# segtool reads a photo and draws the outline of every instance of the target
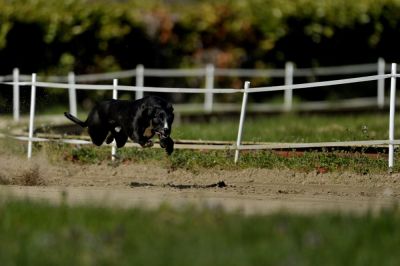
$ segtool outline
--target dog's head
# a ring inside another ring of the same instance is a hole
[[[147,137],[151,137],[155,134],[161,138],[159,139],[167,138],[171,135],[172,125],[174,119],[173,106],[169,103],[162,99],[158,97],[151,96],[146,98],[142,105],[143,113],[147,121],[148,126],[144,133]]]

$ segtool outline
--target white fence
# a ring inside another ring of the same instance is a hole
[[[384,75],[387,68],[385,60],[380,57],[376,63],[328,67],[306,68],[295,68],[293,62],[287,62],[284,69],[224,69],[216,68],[210,64],[204,68],[186,69],[150,69],[146,68],[142,65],[138,65],[136,69],[117,72],[95,74],[77,75],[70,73],[66,76],[59,76],[37,77],[41,81],[69,83],[69,108],[71,114],[77,115],[76,88],[76,83],[82,83],[103,81],[107,80],[131,78],[135,77],[135,85],[142,88],[146,77],[166,77],[170,78],[187,77],[205,78],[204,103],[203,107],[206,112],[211,112],[214,107],[214,84],[215,77],[248,77],[280,78],[284,79],[284,85],[292,85],[294,78],[303,77],[316,77],[338,75],[348,75],[373,74]],[[19,69],[15,68],[12,75],[0,76],[0,82],[13,81],[13,113],[14,121],[19,121],[20,113],[20,94],[19,90],[20,82],[29,81],[32,76],[19,74]],[[364,99],[364,105],[369,105],[374,104],[380,108],[384,107],[385,101],[384,80],[380,78],[377,82],[377,92],[375,100],[371,99]],[[284,90],[284,100],[281,110],[285,111],[289,111],[293,109],[293,92],[290,86]],[[135,99],[143,98],[143,91],[137,89]],[[316,104],[312,104],[310,108],[317,108]]]
[[[33,135],[36,93],[36,87],[47,88],[59,88],[71,90],[113,90],[113,98],[116,98],[118,91],[152,92],[175,93],[196,93],[205,94],[210,93],[214,94],[223,93],[242,93],[243,96],[236,145],[229,147],[235,150],[235,164],[239,159],[239,150],[266,149],[272,148],[270,145],[242,145],[241,141],[243,132],[247,105],[248,94],[253,93],[279,91],[291,91],[301,89],[330,86],[375,81],[380,82],[390,78],[390,102],[389,125],[389,140],[362,141],[354,142],[359,146],[384,145],[388,145],[389,149],[388,164],[389,169],[392,169],[394,162],[394,145],[399,145],[400,141],[394,139],[394,126],[396,87],[396,78],[400,77],[396,70],[396,64],[392,64],[391,70],[391,74],[382,74],[353,78],[342,79],[338,80],[276,86],[250,88],[250,82],[245,82],[244,89],[191,88],[167,88],[155,87],[133,86],[119,86],[117,80],[114,80],[113,85],[94,85],[74,84],[74,87],[70,84],[60,83],[40,82],[36,81],[36,74],[32,74],[31,81],[27,82],[17,82],[20,86],[31,86],[31,104],[30,109],[29,132],[28,143],[28,158],[32,157],[32,141],[41,141],[44,139],[34,138]],[[305,147],[312,147],[316,145],[315,143],[295,143],[287,148]],[[67,140],[64,142],[75,143],[87,143],[80,140]],[[320,143],[317,145],[328,147],[334,145],[333,143]],[[348,142],[340,142],[335,145],[344,146],[351,143]],[[112,156],[115,157],[115,147],[113,147]],[[7,83],[7,84],[16,86],[15,82]]]

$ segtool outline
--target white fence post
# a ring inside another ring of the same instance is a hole
[[[384,96],[385,92],[384,89],[385,83],[385,79],[379,79],[377,82],[377,104],[380,109],[382,109],[384,106]],[[383,58],[379,58],[378,61],[378,75],[384,75],[385,73],[385,61]]]
[[[113,93],[112,98],[116,100],[118,97],[118,90],[117,92],[118,81],[117,79],[113,79]],[[114,161],[116,156],[116,143],[115,138],[113,142],[112,141],[111,157],[112,161]]]
[[[241,145],[241,141],[243,132],[243,128],[244,124],[246,109],[247,104],[248,92],[250,86],[250,82],[248,81],[246,81],[244,85],[244,88],[243,97],[241,110],[240,117],[238,132],[236,146],[235,156],[234,160],[235,164],[238,162],[239,156],[239,146]]]
[[[388,162],[389,170],[391,173],[394,163],[394,129],[395,108],[396,86],[396,78],[397,66],[394,62],[391,67],[391,75],[390,98],[390,107],[389,128],[389,155]]]
[[[34,121],[35,112],[36,84],[35,86],[36,80],[36,73],[33,73],[32,76],[31,95],[30,111],[29,128],[29,133],[28,152],[27,156],[29,160],[30,159],[32,155],[32,144]]]
[[[136,70],[136,84],[134,84],[138,87],[143,87],[144,85],[144,66],[140,64],[141,65],[137,65]],[[144,91],[136,91],[135,98],[136,100],[139,99],[143,98],[144,93],[142,92]]]
[[[207,112],[211,112],[213,107],[213,92],[211,91],[214,87],[214,75],[215,69],[213,64],[208,64],[206,67],[206,76],[205,85],[207,90],[205,95],[204,110]]]
[[[69,90],[68,88],[69,96],[69,103],[70,113],[75,116],[77,116],[77,102],[76,98],[75,81],[75,75],[73,72],[69,72],[68,77]]]
[[[291,62],[287,62],[285,65],[285,85],[291,85],[293,84],[293,80],[294,64]],[[286,88],[284,92],[284,111],[291,111],[292,109],[292,98],[293,92],[292,88],[288,87],[290,88]]]
[[[19,70],[18,68],[14,68],[13,71],[13,118],[15,122],[19,122],[20,116],[20,97],[19,78]]]

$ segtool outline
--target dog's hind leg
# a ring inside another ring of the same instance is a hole
[[[108,131],[109,130],[104,127],[100,126],[95,125],[97,126],[89,126],[88,131],[93,143],[98,146],[102,145],[104,141],[107,137]]]
[[[118,148],[120,148],[122,147],[126,144],[128,137],[126,134],[121,132],[122,133],[116,133],[115,136],[114,135],[117,145]]]
[[[115,138],[115,140],[118,148],[119,148],[123,147],[126,143],[128,138],[126,134],[120,131],[123,129],[119,126],[116,127],[111,129],[106,139],[106,143],[109,144],[113,142]]]

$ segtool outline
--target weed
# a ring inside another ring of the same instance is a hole
[[[24,171],[21,176],[17,181],[16,184],[26,186],[41,186],[45,185],[45,181],[40,177],[39,167],[40,166],[36,165],[35,166],[29,169]]]
[[[94,164],[104,160],[104,159],[100,151],[92,147],[78,147],[73,149],[72,148],[71,156],[73,157],[70,159],[74,162],[78,162],[85,163]]]

